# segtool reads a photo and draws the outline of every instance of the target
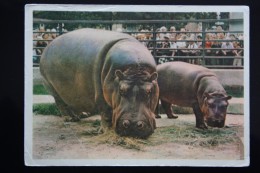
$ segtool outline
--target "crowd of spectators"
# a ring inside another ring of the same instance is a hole
[[[45,28],[45,25],[41,25],[41,23],[38,28],[36,28],[33,32],[33,61],[34,63],[38,63],[41,55],[45,47],[54,39],[58,36],[58,35],[57,31],[59,30],[58,26],[57,28],[48,29],[50,28]],[[64,24],[62,27],[62,32],[67,32],[66,28],[65,30],[64,28]]]
[[[243,34],[239,33],[232,33],[224,32],[221,26],[219,26],[212,30],[208,30],[204,36],[204,42],[202,33],[203,34],[201,30],[193,32],[182,28],[176,30],[175,26],[171,26],[168,30],[164,25],[156,30],[156,37],[157,38],[153,39],[153,33],[149,30],[140,30],[140,33],[136,34],[131,34],[150,50],[152,54],[156,56],[157,62],[159,64],[170,61],[182,61],[194,64],[207,65],[225,65],[242,66],[243,62],[241,57],[243,57]],[[54,39],[59,35],[57,31],[61,31],[58,27],[54,28],[47,28],[43,25],[39,25],[39,27],[34,30],[33,39],[33,61],[38,62],[41,54],[46,46]],[[67,31],[62,24],[62,32],[67,32]]]
[[[236,33],[232,33],[224,32],[221,26],[216,27],[216,29],[212,30],[207,30],[204,43],[203,44],[202,32],[197,31],[193,33],[181,27],[179,31],[176,30],[175,26],[171,26],[168,30],[164,25],[156,30],[156,52],[154,52],[153,34],[144,33],[135,35],[135,37],[151,50],[152,53],[158,57],[158,64],[170,61],[182,61],[194,64],[217,65],[230,65],[239,66],[243,65],[242,61],[243,53],[243,34]],[[141,30],[141,32],[146,32],[150,30]],[[201,57],[204,53],[204,62]]]

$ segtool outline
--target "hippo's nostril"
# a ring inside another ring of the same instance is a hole
[[[124,120],[123,122],[123,126],[126,128],[127,128],[131,125],[130,124],[129,120]]]
[[[144,122],[142,121],[138,121],[137,123],[137,127],[140,129],[142,129],[144,126]]]

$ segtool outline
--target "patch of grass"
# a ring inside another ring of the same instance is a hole
[[[37,115],[37,114],[48,115],[56,115],[60,116],[61,114],[56,105],[57,104],[51,103],[45,103],[43,104],[34,104],[33,107],[33,113]]]
[[[45,88],[43,85],[34,85],[33,88],[33,94],[36,95],[49,95],[49,93]]]
[[[96,120],[92,122],[92,127],[100,127],[101,125],[101,121],[100,120]]]
[[[192,114],[193,113],[193,109],[190,107],[182,107],[173,105],[172,107],[174,114]]]
[[[238,131],[237,127],[227,128],[213,128],[209,127],[207,130],[197,129],[191,125],[189,126],[186,125],[182,126],[178,126],[162,127],[157,129],[154,135],[150,139],[153,144],[159,144],[167,142],[175,142],[181,144],[196,146],[209,147],[213,147],[222,144],[237,142],[239,139],[237,135],[237,131]]]
[[[244,87],[242,86],[224,86],[225,89],[228,95],[232,95],[230,96],[240,98],[244,97]]]

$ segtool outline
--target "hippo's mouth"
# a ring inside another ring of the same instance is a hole
[[[120,118],[122,119],[118,120],[117,125],[115,130],[117,134],[119,134],[121,136],[129,136],[139,138],[146,138],[151,135],[154,131],[154,130],[149,123],[147,123],[144,121],[133,121]]]
[[[207,119],[206,123],[207,123],[208,126],[221,128],[224,127],[225,123],[225,120],[219,120],[211,119]]]

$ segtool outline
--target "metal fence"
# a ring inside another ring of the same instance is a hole
[[[59,36],[69,31],[64,30],[63,25],[69,25],[78,26],[83,25],[83,27],[102,28],[102,29],[111,30],[113,29],[113,24],[117,24],[126,25],[125,29],[120,31],[129,34],[135,37],[146,46],[151,52],[158,64],[170,61],[182,61],[202,65],[209,68],[222,68],[243,69],[243,39],[232,38],[226,39],[207,39],[207,35],[210,34],[236,35],[241,34],[243,35],[243,31],[234,31],[224,30],[220,31],[214,30],[206,30],[207,27],[216,22],[224,22],[230,24],[237,22],[243,23],[243,19],[219,19],[191,20],[123,20],[111,21],[89,20],[54,20],[34,19],[32,24],[37,25],[43,24],[50,25],[56,25],[57,29],[54,31],[38,30],[34,30],[32,34],[40,36],[45,34],[50,35],[56,35],[55,37]],[[157,29],[163,26],[168,28],[178,23],[198,23],[202,24],[202,31],[160,31]],[[56,38],[41,38],[40,41],[37,37],[33,39],[34,43],[33,50],[34,50],[33,61],[34,66],[38,66],[40,58],[42,52],[49,42]],[[179,35],[184,33],[189,38],[195,35],[194,39],[176,40],[171,40],[166,37],[171,34]],[[237,43],[241,46],[230,49],[219,46],[224,43]],[[187,46],[194,42],[200,43],[201,47],[192,48]],[[173,45],[178,45],[178,42],[185,42],[186,47],[170,46]],[[149,30],[137,30],[142,26],[146,26],[149,25]],[[209,42],[218,46],[208,48],[206,45]],[[158,39],[158,34],[166,35],[165,39]],[[167,47],[162,46],[165,44],[171,45]],[[239,56],[233,52],[240,52]],[[201,39],[197,39],[199,35]],[[239,62],[236,65],[235,62]]]

